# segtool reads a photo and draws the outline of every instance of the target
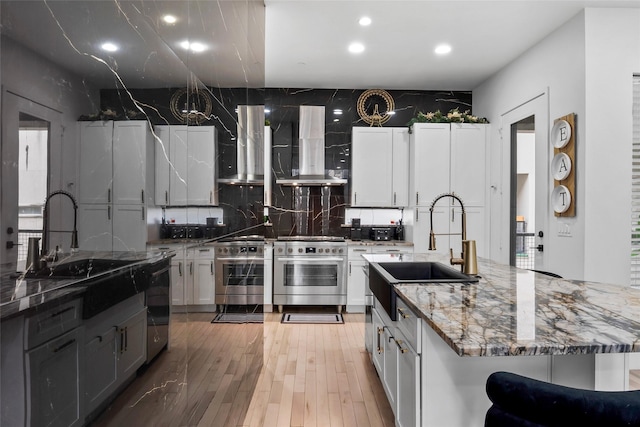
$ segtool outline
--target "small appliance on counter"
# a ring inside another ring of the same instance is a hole
[[[188,239],[203,238],[205,226],[201,224],[175,224],[163,224],[161,227],[161,234],[160,238],[165,239]]]
[[[350,235],[350,239],[353,241],[360,241],[362,238],[362,233],[361,222],[360,218],[353,218],[351,221]]]
[[[395,227],[372,227],[370,230],[370,239],[376,241],[389,241],[394,239],[394,235]]]

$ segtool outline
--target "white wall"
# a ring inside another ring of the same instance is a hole
[[[633,72],[640,72],[640,11],[636,9],[586,9],[478,87],[473,91],[474,113],[488,118],[494,123],[500,123],[500,116],[544,91],[548,91],[550,124],[558,117],[571,113],[576,113],[576,218],[557,218],[547,208],[544,262],[544,268],[569,278],[629,284],[629,258],[631,110],[631,81]],[[491,158],[492,168],[491,185],[496,186],[492,194],[491,216],[491,258],[508,263],[508,221],[509,213],[508,188],[509,152],[508,129],[502,132],[506,139],[501,139],[499,125],[493,125],[491,139]],[[548,195],[553,185],[547,165],[539,165],[536,172],[547,174]],[[559,237],[558,230],[567,226],[571,229],[571,237]]]

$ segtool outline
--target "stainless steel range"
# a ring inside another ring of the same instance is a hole
[[[343,238],[320,236],[280,237],[274,244],[274,291],[273,302],[278,305],[278,309],[281,313],[284,305],[338,305],[338,313],[346,303],[347,263],[347,245]]]
[[[264,236],[239,236],[226,241],[216,242],[215,271],[215,303],[221,305],[240,305],[263,304],[265,276],[264,267]],[[220,311],[224,310],[223,306]]]

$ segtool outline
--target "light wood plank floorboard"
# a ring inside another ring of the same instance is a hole
[[[640,390],[640,370],[632,370],[630,371],[629,380],[629,389],[632,390]]]
[[[156,360],[130,384],[94,422],[92,427],[131,426],[279,426],[298,427],[373,426],[377,427],[394,426],[393,415],[376,372],[364,348],[364,315],[344,313],[345,323],[340,325],[314,324],[281,324],[279,313],[265,313],[265,324],[210,324],[214,315],[209,313],[173,314],[171,329],[171,350],[162,352]]]

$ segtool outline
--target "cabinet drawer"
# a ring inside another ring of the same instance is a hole
[[[356,245],[354,246],[349,246],[348,249],[348,260],[351,261],[364,261],[364,260],[361,256],[361,255],[371,253],[370,249],[366,246],[362,245]]]
[[[376,254],[413,254],[413,246],[408,246],[404,245],[402,246],[398,245],[392,246],[383,246],[377,245],[373,247],[371,253]]]
[[[25,350],[32,348],[75,328],[81,324],[82,320],[81,299],[77,299],[51,308],[26,318],[25,331]]]
[[[397,326],[405,337],[413,349],[419,354],[421,353],[421,320],[407,305],[402,299],[398,298],[396,303],[397,307]]]
[[[213,246],[203,246],[205,247],[201,247],[193,249],[194,253],[194,258],[203,259],[214,259],[215,249]]]

